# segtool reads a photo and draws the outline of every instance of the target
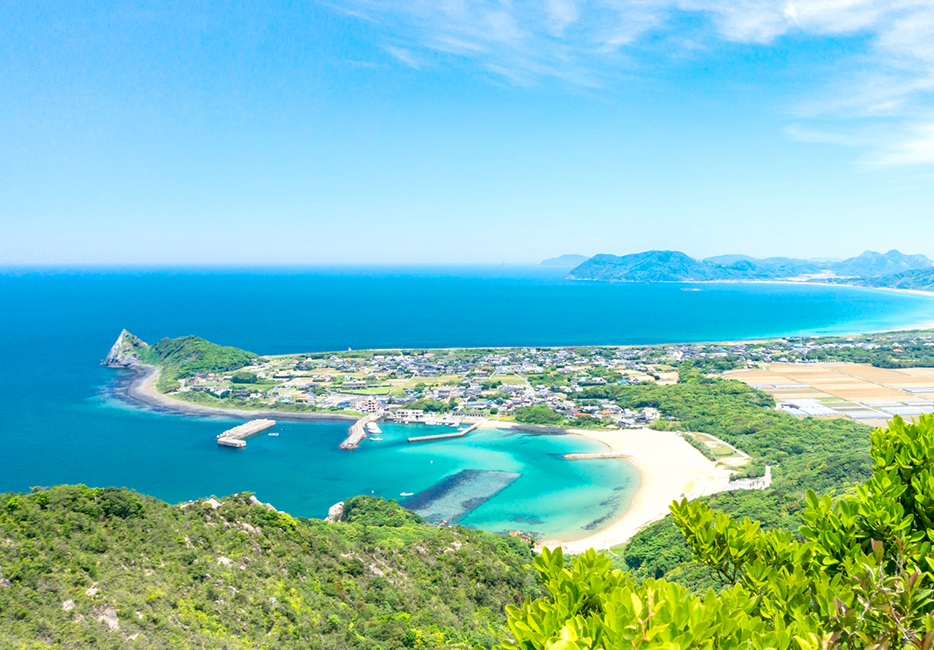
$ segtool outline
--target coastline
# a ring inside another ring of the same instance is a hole
[[[271,418],[282,420],[359,420],[358,416],[340,413],[302,412],[293,412],[274,410],[251,410],[215,407],[194,404],[171,398],[159,392],[155,387],[159,369],[154,366],[141,364],[129,369],[137,373],[126,389],[126,398],[160,410],[187,415],[208,415],[232,417],[248,419]]]
[[[626,542],[647,525],[668,515],[668,505],[689,493],[695,497],[717,492],[717,488],[729,482],[731,471],[719,468],[674,432],[653,430],[648,428],[611,430],[563,429],[552,427],[531,427],[508,422],[489,422],[482,428],[518,429],[546,434],[559,432],[588,438],[604,445],[610,453],[618,454],[636,468],[641,478],[641,483],[626,510],[611,523],[596,533],[577,539],[540,539],[535,547],[560,548],[575,555],[590,548],[606,549]],[[587,460],[570,460],[567,462],[587,462]]]
[[[934,296],[934,290],[906,289],[891,287],[873,287],[842,282],[825,282],[810,280],[778,279],[732,279],[710,280],[655,280],[647,281],[587,278],[583,278],[568,276],[567,279],[575,281],[641,284],[761,284],[769,284],[844,287],[863,289],[901,292],[929,296]]]

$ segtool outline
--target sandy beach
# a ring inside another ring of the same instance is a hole
[[[716,492],[715,488],[729,481],[730,471],[717,467],[675,433],[642,428],[621,430],[599,430],[567,429],[567,433],[586,437],[603,443],[607,448],[607,453],[621,454],[638,469],[643,480],[629,507],[619,519],[597,533],[575,540],[544,539],[537,546],[551,548],[562,547],[566,552],[579,553],[591,548],[604,549],[625,542],[646,525],[667,515],[669,505],[689,492],[700,495]],[[488,422],[487,428],[530,428],[502,422]],[[589,462],[584,459],[567,462]]]
[[[248,419],[267,418],[282,420],[358,420],[359,416],[340,413],[304,412],[292,412],[276,410],[255,410],[222,408],[205,406],[174,399],[159,392],[155,387],[158,376],[158,369],[153,366],[144,365],[135,367],[138,375],[127,387],[126,396],[130,399],[158,409],[184,414],[224,416]]]

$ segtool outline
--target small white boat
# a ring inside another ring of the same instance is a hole
[[[378,441],[383,441],[383,438],[379,437],[371,437],[370,440],[380,442]]]
[[[404,492],[399,495],[403,497],[413,496],[414,493],[410,493]]]
[[[279,433],[270,433],[267,435],[274,437],[280,436],[279,435]]]

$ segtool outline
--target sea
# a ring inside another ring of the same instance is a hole
[[[777,284],[638,284],[565,280],[567,269],[514,266],[454,267],[382,267],[226,269],[0,269],[0,492],[65,483],[128,487],[173,503],[246,491],[294,516],[324,518],[330,506],[353,495],[366,494],[405,501],[410,493],[430,516],[495,532],[521,530],[542,537],[571,539],[595,533],[627,509],[641,480],[633,466],[620,459],[567,461],[563,454],[601,451],[600,444],[575,436],[484,430],[459,439],[409,445],[407,437],[439,432],[437,427],[387,424],[380,442],[368,440],[356,451],[339,451],[348,421],[279,422],[276,436],[257,435],[241,450],[217,447],[215,436],[238,420],[165,413],[127,403],[118,390],[127,375],[98,365],[124,327],[147,342],[190,334],[263,354],[378,348],[619,345],[858,333],[934,324],[934,296],[845,287]]]

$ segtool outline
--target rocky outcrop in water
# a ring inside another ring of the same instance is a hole
[[[148,347],[148,345],[136,336],[123,329],[102,364],[112,368],[133,368],[142,364],[140,356],[140,350]]]
[[[344,501],[336,503],[329,508],[328,515],[325,519],[326,522],[330,522],[332,523],[339,522],[343,513],[344,507]]]

